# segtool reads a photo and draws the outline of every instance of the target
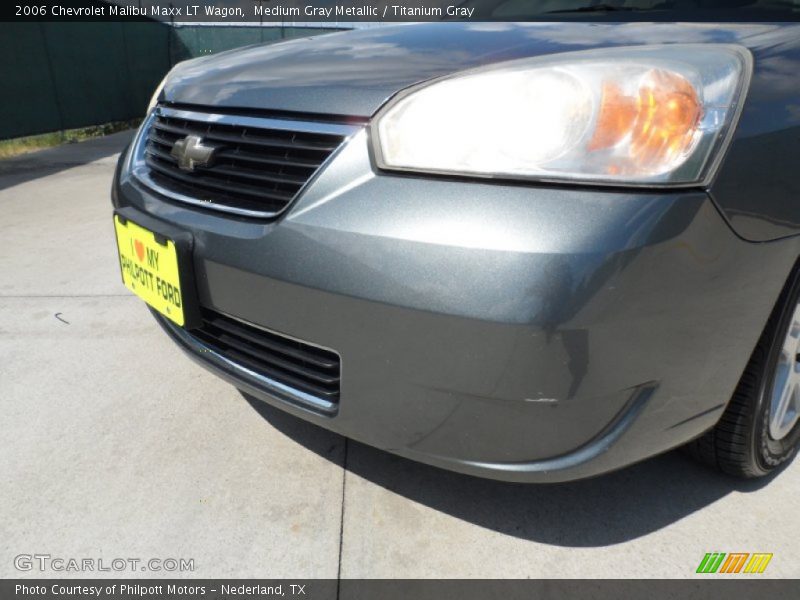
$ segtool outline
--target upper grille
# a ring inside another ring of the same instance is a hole
[[[314,125],[298,122],[207,114],[159,108],[152,119],[146,138],[144,158],[150,181],[160,189],[184,199],[190,198],[211,208],[256,216],[272,216],[282,211],[346,137],[347,126],[327,125]],[[174,144],[190,135],[200,137],[203,143],[216,147],[210,166],[196,166],[190,171],[180,169],[176,158],[171,155]],[[317,131],[302,130],[301,125]]]
[[[257,374],[330,403],[337,403],[339,398],[341,369],[339,356],[334,352],[274,333],[237,320],[218,312],[202,308],[202,326],[188,332],[208,347],[229,360]]]

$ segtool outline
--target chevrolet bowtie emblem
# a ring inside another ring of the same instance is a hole
[[[200,136],[190,135],[175,142],[170,154],[177,159],[179,169],[187,171],[192,171],[197,167],[207,167],[211,166],[217,147],[212,145],[206,145]]]

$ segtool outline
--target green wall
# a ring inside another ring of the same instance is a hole
[[[5,139],[130,119],[142,116],[154,89],[172,65],[186,59],[251,44],[274,42],[284,38],[318,35],[332,30],[306,28],[197,26],[175,27],[153,21],[120,23],[5,23],[0,38],[0,77],[2,96],[0,107],[0,139]]]
[[[203,55],[215,53],[243,46],[264,43],[276,42],[285,39],[323,34],[335,31],[331,29],[300,27],[264,27],[208,26],[175,26],[173,30],[172,42],[170,50],[170,54],[173,64],[191,58]]]
[[[10,138],[133,118],[142,114],[152,91],[169,67],[169,55],[167,51],[169,27],[153,22],[132,23],[5,23],[0,38],[0,55],[6,58],[0,64],[0,80],[2,84],[2,108],[0,112],[0,139]]]

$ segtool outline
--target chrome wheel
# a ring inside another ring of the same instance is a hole
[[[800,417],[800,303],[795,308],[787,333],[782,346],[774,377],[770,409],[769,434],[772,439],[781,440],[792,430]]]

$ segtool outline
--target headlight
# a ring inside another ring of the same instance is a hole
[[[601,49],[513,61],[429,82],[397,96],[374,119],[371,133],[378,165],[383,169],[492,177],[630,185],[693,185],[709,181],[736,124],[752,72],[752,57],[746,49],[729,45],[671,45]]]

